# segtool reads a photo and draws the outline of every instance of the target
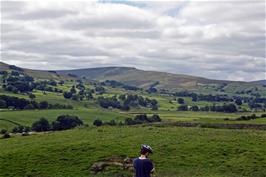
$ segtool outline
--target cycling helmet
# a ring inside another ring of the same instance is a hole
[[[152,148],[148,145],[142,144],[141,147],[141,151],[146,151],[152,154],[153,152]]]

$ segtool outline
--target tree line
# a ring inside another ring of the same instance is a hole
[[[229,96],[225,94],[221,95],[215,95],[207,94],[209,95],[198,94],[193,92],[185,91],[179,91],[181,92],[176,92],[172,95],[174,96],[181,97],[191,97],[193,102],[201,101],[214,102],[231,102],[239,106],[240,106],[244,103],[247,103],[250,109],[261,110],[266,109],[266,98],[258,96],[254,97],[240,96]]]
[[[32,100],[28,100],[23,98],[13,97],[15,96],[0,95],[0,108],[5,109],[17,109],[21,110],[26,109],[73,109],[73,106],[69,105],[65,105],[57,103],[53,104],[51,104],[46,101],[36,102],[38,101]]]
[[[98,102],[101,107],[106,109],[111,107],[113,108],[120,109],[124,111],[126,111],[130,110],[130,107],[138,107],[138,106],[150,108],[153,110],[157,110],[158,108],[158,101],[154,99],[151,99],[143,97],[138,95],[128,94],[122,94],[117,97],[116,95],[111,97],[98,97]]]
[[[132,125],[148,123],[159,122],[161,122],[161,117],[160,119],[159,115],[155,114],[149,117],[145,114],[139,114],[141,115],[137,115],[133,118],[127,118],[123,121],[125,122],[119,122],[119,123],[114,120],[109,121],[105,122],[101,121],[102,120],[96,119],[93,123],[93,125],[97,126],[108,125],[112,126],[119,125]]]
[[[200,107],[196,105],[190,106],[183,104],[185,105],[180,105],[177,110],[180,111],[205,111],[220,112],[233,113],[238,111],[236,105],[232,103],[226,104],[226,103],[222,105],[218,105],[204,106]]]

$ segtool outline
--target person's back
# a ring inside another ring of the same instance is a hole
[[[141,156],[135,159],[134,159],[133,163],[135,171],[135,177],[150,177],[150,174],[154,172],[153,162],[152,164],[151,160],[147,159],[149,153],[152,153],[152,150],[150,146],[146,145],[142,145],[141,147],[141,151],[140,152]]]
[[[150,174],[153,169],[153,165],[151,161],[148,159],[144,159],[136,158],[134,161],[134,165],[136,177],[150,177]]]

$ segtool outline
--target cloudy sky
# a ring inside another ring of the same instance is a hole
[[[266,60],[265,55],[265,0],[240,1],[236,0],[182,1],[90,1],[34,0],[36,1],[1,1],[1,61],[27,68],[42,69],[69,69],[110,66],[128,66],[146,70],[153,70],[194,75],[217,79],[236,80],[243,80],[247,81],[265,79]]]

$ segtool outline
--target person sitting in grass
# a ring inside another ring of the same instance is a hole
[[[140,153],[140,157],[134,159],[133,164],[135,171],[135,177],[150,177],[151,175],[151,173],[153,173],[155,169],[152,162],[148,159],[148,155],[153,153],[153,151],[151,147],[147,145],[141,145]]]

